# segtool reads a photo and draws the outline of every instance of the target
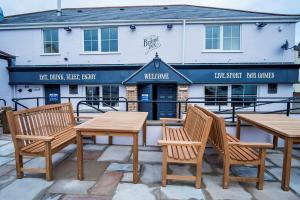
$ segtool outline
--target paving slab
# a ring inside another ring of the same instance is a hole
[[[253,197],[238,184],[239,183],[234,182],[230,182],[229,187],[228,189],[223,189],[222,184],[222,176],[218,176],[204,175],[203,178],[203,180],[206,186],[205,190],[207,191],[212,198],[213,199],[222,199],[239,200],[243,199],[244,200],[251,200],[252,198]]]
[[[0,157],[0,166],[1,166],[15,159],[11,157]]]
[[[0,146],[2,146],[6,144],[11,143],[11,141],[4,140],[0,140]]]
[[[58,180],[52,185],[48,191],[50,193],[54,193],[73,194],[87,194],[88,189],[90,189],[94,184],[95,186],[96,181],[89,181],[71,180]]]
[[[138,149],[142,151],[161,151],[161,147],[159,146],[139,146],[139,148]]]
[[[97,161],[112,161],[123,162],[127,162],[131,153],[132,149],[132,147],[130,146],[108,146],[110,147],[106,148],[102,155],[99,157]]]
[[[300,150],[293,149],[292,154],[294,156],[300,158]]]
[[[102,153],[101,151],[85,151],[84,149],[83,154],[83,159],[86,160],[95,160],[95,161],[99,158]],[[76,161],[77,159],[77,154],[75,153],[69,158],[72,160]]]
[[[193,170],[191,165],[183,165],[171,164],[167,166],[169,167],[169,170],[170,168],[172,174],[181,175],[192,176],[193,174]]]
[[[66,195],[61,199],[64,200],[111,200],[111,197],[103,196],[86,195],[85,195]]]
[[[161,163],[162,161],[162,152],[154,151],[139,151],[138,154],[138,158],[139,162],[148,163]],[[132,162],[133,156],[132,154],[130,159]]]
[[[0,179],[0,190],[8,185],[13,182],[16,178],[17,177],[13,176],[5,175],[6,176],[1,176]]]
[[[161,199],[183,200],[187,200],[191,199],[196,200],[204,200],[205,198],[204,194],[202,189],[198,189],[194,187],[186,186],[167,185],[165,186],[167,187],[162,187],[160,188],[161,194]]]
[[[10,143],[6,144],[0,147],[0,156],[7,156],[13,153],[14,153],[15,150],[14,147],[13,143]]]
[[[129,172],[133,172],[133,164],[116,163],[111,163],[106,170],[109,171],[114,171]],[[140,169],[140,165],[138,165],[138,172]]]
[[[257,175],[257,167],[253,167],[239,166],[233,166],[232,168],[231,166],[231,171],[235,176],[248,177],[256,177]],[[267,181],[276,181],[276,179],[275,178],[265,171],[264,176],[264,180]]]
[[[283,159],[283,154],[270,154],[266,157],[268,157],[268,159],[276,165],[280,167],[282,167]],[[300,160],[298,159],[292,158],[292,162],[291,166],[294,167],[300,167]]]
[[[51,194],[47,194],[41,199],[44,200],[58,200],[64,195],[62,194],[53,194],[49,193]]]
[[[60,151],[60,152],[65,153],[74,153],[72,152],[76,151],[77,147],[76,144],[71,144],[61,150]]]
[[[153,188],[149,188],[147,185],[141,184],[122,183],[120,183],[117,188],[116,192],[112,199],[115,200],[142,200],[140,199],[149,200],[155,200],[156,198],[154,194],[153,193]]]
[[[106,145],[92,144],[84,144],[83,146],[83,150],[88,151],[102,151],[108,146]]]
[[[45,168],[45,158],[43,157],[35,157],[35,158],[31,160],[26,163],[25,164],[25,169],[26,167],[29,168],[35,167],[40,168]],[[53,155],[52,156],[52,160],[53,166],[57,165],[59,163],[63,160],[68,156],[66,153],[57,153]]]
[[[22,179],[18,179],[13,182],[9,185],[1,190],[0,191],[0,199],[11,200],[15,200],[19,199],[26,200],[39,199],[43,196],[46,191],[46,189],[50,187],[53,183],[54,182],[50,182],[43,179],[35,178],[24,178]]]
[[[127,172],[123,173],[123,176],[121,180],[123,182],[133,182],[133,173],[131,172]]]
[[[253,184],[245,183],[243,184],[247,191],[251,193],[256,199],[263,199],[282,200],[293,200],[300,199],[300,197],[290,191],[290,192],[283,191],[281,188],[281,184],[278,182],[266,182],[265,181],[263,190],[257,190],[256,187],[253,187]]]
[[[142,183],[147,184],[160,183],[162,178],[162,166],[160,165],[156,165],[144,164],[143,167],[143,172],[140,179]]]
[[[292,189],[300,196],[300,178],[300,169],[296,168],[292,168],[291,170],[290,187]],[[281,181],[282,179],[282,168],[269,168],[271,169],[266,169],[279,180]],[[277,188],[280,189],[282,188]]]
[[[0,176],[7,175],[8,174],[12,174],[10,173],[14,170],[15,172],[15,166],[13,165],[7,165],[9,164],[1,166],[0,167]]]
[[[58,165],[53,169],[54,179],[55,180],[74,179],[72,180],[77,179],[77,162],[68,160],[65,160]],[[84,180],[92,181],[96,181],[104,172],[107,167],[108,164],[106,163],[99,162],[86,160],[85,162],[84,160]]]
[[[123,175],[123,173],[121,172],[105,172],[101,178],[99,180],[89,191],[90,194],[102,196],[112,196],[114,193],[116,189],[116,188],[120,181]]]

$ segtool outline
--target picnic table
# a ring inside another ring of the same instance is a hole
[[[146,112],[119,112],[109,111],[83,123],[75,127],[77,139],[77,162],[78,172],[77,177],[79,180],[83,180],[83,151],[82,142],[83,136],[109,136],[109,143],[112,144],[112,136],[125,136],[133,138],[133,183],[137,183],[139,181],[138,168],[138,134],[141,129],[143,132],[143,144],[146,145],[146,121],[148,113]]]
[[[300,142],[300,120],[291,118],[283,115],[275,114],[237,114],[237,123],[236,134],[237,138],[240,138],[240,130],[241,120],[247,123],[263,130],[274,135],[274,140],[273,142],[276,147],[278,137],[284,140],[284,153],[283,166],[281,186],[283,190],[287,191],[290,189],[289,187],[291,167],[292,155],[292,149],[293,143]]]

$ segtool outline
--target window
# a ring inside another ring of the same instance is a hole
[[[69,85],[69,94],[78,94],[78,85]]]
[[[111,106],[113,107],[118,106],[118,102],[117,101],[115,102],[111,100],[118,100],[119,98],[119,86],[117,85],[103,85],[102,88],[103,99],[104,103],[103,101],[103,106]]]
[[[237,106],[251,106],[255,103],[248,101],[255,101],[257,96],[257,86],[255,85],[232,85],[232,93],[231,98],[232,96],[232,101],[237,101],[239,102],[234,104]],[[249,102],[244,102],[247,101]]]
[[[206,37],[205,42],[206,42],[205,46],[206,44],[206,49],[220,49],[220,26],[207,26],[206,29]]]
[[[98,86],[92,87],[94,86],[89,86],[87,87],[86,88],[86,100],[99,100],[99,91],[100,91]],[[97,105],[98,107],[99,103],[100,102],[88,102],[89,105]]]
[[[43,30],[43,41],[44,53],[59,53],[59,44],[58,33],[58,29],[45,29],[47,30]]]
[[[89,30],[84,30],[84,50],[85,52],[89,52],[98,51],[98,29],[87,29]]]
[[[115,28],[109,27],[111,28],[101,28],[101,51],[104,52],[117,52],[118,50],[118,29],[114,27]]]
[[[268,94],[277,94],[277,86],[279,85],[275,84],[268,84]]]
[[[219,103],[215,101],[227,101],[228,93],[228,87],[226,86],[205,86],[205,101],[212,101],[210,102],[206,102],[205,105],[227,105],[227,103],[225,102]]]
[[[240,50],[240,25],[224,25],[223,28],[223,50]]]
[[[240,24],[228,24],[224,25],[209,25],[205,27],[205,49],[208,50],[222,50],[226,51],[235,50],[240,50]]]

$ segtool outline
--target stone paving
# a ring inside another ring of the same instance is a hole
[[[15,179],[14,148],[10,137],[0,134],[0,200],[29,200],[33,199],[50,200],[73,200],[77,199],[84,200],[146,200],[171,199],[175,200],[202,199],[210,200],[219,199],[237,199],[241,200],[246,199],[253,200],[257,199],[288,200],[300,199],[300,148],[296,147],[293,151],[293,166],[291,174],[291,190],[287,192],[282,191],[280,187],[282,154],[282,149],[276,150],[269,150],[267,154],[264,190],[261,191],[257,190],[254,183],[243,183],[231,182],[228,189],[224,190],[222,187],[222,159],[211,148],[207,148],[203,164],[203,183],[201,189],[196,189],[193,182],[168,181],[166,188],[161,186],[161,152],[159,147],[139,147],[139,164],[140,180],[139,184],[132,184],[132,148],[129,146],[113,145],[114,146],[102,145],[84,144],[84,181],[78,181],[76,177],[77,172],[76,151],[76,145],[72,144],[62,150],[53,157],[54,167],[53,166],[54,180],[50,182],[46,181],[44,175],[40,174],[30,174],[26,173],[23,179]],[[169,165],[168,171],[184,175],[190,175],[195,173],[195,167],[184,165]],[[234,175],[247,176],[256,175],[256,168],[249,166],[237,166],[230,169]],[[44,167],[44,159],[40,158],[25,157],[25,166],[36,167]]]

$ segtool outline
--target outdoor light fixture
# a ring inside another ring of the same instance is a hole
[[[160,66],[160,60],[158,56],[158,55],[157,51],[154,59],[154,65],[157,70]]]
[[[267,25],[267,23],[263,22],[257,22],[256,25],[258,29],[261,29]]]
[[[72,30],[72,28],[70,27],[64,27],[64,30],[68,32],[71,32]]]
[[[130,24],[130,28],[133,32],[136,28],[136,27],[133,23],[131,26]]]
[[[291,47],[289,47],[289,44],[287,40],[286,41],[281,47],[283,50],[293,49],[294,50],[300,52],[300,43],[297,45],[295,45]]]
[[[31,93],[32,91],[32,89],[28,89],[27,91]]]
[[[173,24],[167,24],[167,29],[169,30],[173,28]]]

